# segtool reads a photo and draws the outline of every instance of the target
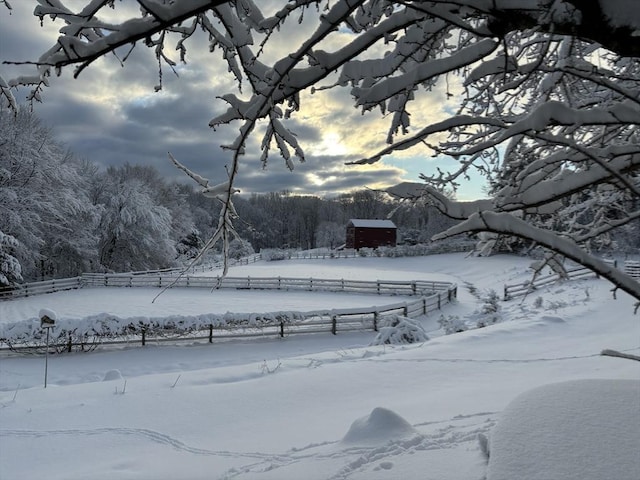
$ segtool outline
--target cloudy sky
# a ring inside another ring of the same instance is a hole
[[[189,180],[170,163],[167,156],[168,151],[189,168],[216,183],[226,180],[225,168],[231,156],[219,146],[231,143],[237,134],[239,123],[213,130],[208,126],[209,120],[226,110],[226,104],[215,96],[236,91],[236,85],[218,51],[209,54],[205,37],[197,37],[205,42],[191,41],[186,65],[180,64],[176,69],[178,77],[168,68],[163,69],[163,89],[156,93],[153,88],[158,82],[158,65],[151,51],[138,44],[123,66],[115,57],[98,60],[73,80],[70,68],[51,80],[51,86],[44,92],[43,103],[36,105],[35,112],[76,155],[103,166],[133,164],[153,165],[168,179]],[[302,194],[330,195],[359,188],[381,188],[405,181],[419,181],[419,173],[432,174],[439,168],[446,170],[455,168],[456,162],[446,158],[432,158],[428,150],[415,150],[401,155],[385,157],[383,161],[371,166],[347,166],[345,162],[365,157],[384,147],[389,122],[377,111],[363,116],[354,106],[347,88],[302,94],[302,109],[288,125],[296,135],[306,154],[306,163],[296,165],[293,172],[288,170],[276,150],[272,150],[267,170],[263,169],[259,159],[261,135],[254,135],[243,158],[237,186],[244,193],[260,193],[286,190]],[[42,28],[38,18],[32,15],[36,0],[13,0],[11,14],[0,4],[0,61],[34,61],[55,43],[62,23],[45,20]],[[455,98],[447,101],[444,84],[424,97],[419,105],[412,107],[412,123],[416,128],[438,120],[456,108]],[[296,25],[274,40],[269,54],[280,57],[297,47],[310,25]],[[473,181],[463,185],[458,194],[459,199],[465,200],[483,197],[481,182]],[[1,64],[0,71],[5,80],[33,71],[29,67]],[[17,91],[16,97],[19,102],[25,98],[26,91]],[[71,0],[68,5],[78,7],[83,1]],[[116,2],[118,12],[125,12],[120,3]]]

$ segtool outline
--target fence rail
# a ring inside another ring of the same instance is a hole
[[[521,283],[508,285],[504,284],[504,291],[503,300],[507,301],[515,297],[524,296],[540,288],[557,282],[563,279],[559,274],[552,274],[546,276],[540,277],[532,281],[528,281]],[[577,266],[572,268],[566,269],[566,274],[569,279],[574,279],[594,277],[598,277],[597,273],[586,267]],[[630,261],[625,261],[624,272],[632,277],[640,278],[640,262]],[[605,262],[616,268],[619,266],[615,260],[604,259]],[[634,269],[637,264],[637,270]]]

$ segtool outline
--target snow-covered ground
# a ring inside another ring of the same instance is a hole
[[[523,298],[501,303],[500,324],[444,336],[434,314],[421,320],[431,339],[425,343],[400,346],[370,346],[375,332],[265,338],[209,344],[153,345],[50,356],[48,388],[43,388],[44,356],[0,356],[0,478],[97,479],[396,479],[479,480],[487,474],[487,463],[478,438],[490,437],[510,401],[537,386],[584,379],[629,380],[624,396],[640,416],[640,362],[599,356],[604,348],[640,354],[640,317],[633,314],[633,299],[619,292],[614,301],[607,281],[592,279],[557,284]],[[315,277],[365,279],[416,279],[453,280],[459,284],[458,303],[444,308],[441,315],[456,316],[474,326],[489,288],[501,293],[504,284],[527,280],[529,260],[516,257],[466,258],[462,253],[415,258],[365,258],[264,262],[233,268],[231,275]],[[344,294],[333,294],[174,290],[159,298],[162,312],[216,313],[278,310],[295,302],[302,310],[329,307],[385,303],[375,296],[346,299]],[[0,303],[0,322],[33,317],[42,307],[67,315],[106,312],[135,315],[148,314],[156,289],[90,289]],[[505,411],[535,429],[537,416],[510,408]],[[504,423],[496,449],[515,435]],[[640,477],[639,465],[628,463],[629,480]],[[640,445],[640,433],[623,437],[634,448]],[[497,476],[509,469],[494,467]],[[628,425],[613,425],[622,432]]]

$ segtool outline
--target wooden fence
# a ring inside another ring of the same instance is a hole
[[[335,335],[340,332],[378,330],[385,317],[395,314],[410,317],[425,315],[441,309],[445,305],[454,301],[457,296],[457,285],[444,282],[416,281],[405,282],[391,281],[359,282],[349,280],[273,278],[223,278],[222,283],[229,280],[223,288],[277,288],[278,281],[281,289],[305,289],[410,295],[421,296],[415,300],[398,302],[389,305],[346,309],[303,312],[284,312],[260,314],[261,319],[259,327],[242,318],[234,319],[233,314],[226,325],[209,324],[186,330],[174,324],[169,328],[165,325],[159,326],[139,321],[126,326],[125,331],[115,334],[107,328],[110,333],[104,336],[97,332],[87,335],[79,335],[75,329],[57,332],[50,346],[52,350],[59,352],[84,351],[91,350],[100,345],[145,345],[151,342],[209,341],[253,337],[286,336],[300,334],[331,333]],[[7,348],[16,351],[42,351],[44,347],[42,339],[33,337],[20,340],[0,339],[0,349]],[[131,276],[119,276],[119,280],[131,280],[145,277]],[[213,278],[203,278],[209,281],[196,285],[209,287]]]
[[[177,278],[171,275],[91,274],[83,274],[81,278],[81,285],[89,287],[157,287],[161,288],[170,286],[177,287],[187,287],[217,289],[221,288],[267,290],[292,290],[364,293],[383,295],[422,295],[446,291],[451,288],[452,283],[446,282],[420,280],[402,281],[380,280],[371,281],[340,279],[312,278],[258,277],[228,277],[184,276]]]
[[[74,278],[56,279],[39,282],[34,282],[21,284],[10,287],[0,287],[0,300],[5,300],[13,298],[24,297],[69,290],[77,289],[82,287],[82,281],[81,277],[72,277]]]
[[[557,282],[563,279],[557,274],[552,274],[543,277],[539,277],[533,281],[528,281],[518,284],[504,285],[504,291],[503,300],[507,301],[515,297],[527,295],[540,288]],[[594,277],[598,277],[598,275],[590,269],[585,267],[578,266],[566,269],[568,279],[574,279]],[[635,262],[625,261],[625,273],[633,276],[627,269],[627,264],[634,263],[638,263],[638,273],[637,277],[640,278],[640,262]],[[604,261],[617,269],[617,261],[605,259]]]
[[[640,261],[634,261],[626,260],[624,266],[624,272],[628,275],[632,277],[640,279]]]
[[[96,276],[100,278],[104,276],[130,277],[134,278],[151,277],[163,278],[166,286],[170,278],[175,279],[183,270],[183,268],[169,268],[164,269],[130,272],[118,274],[84,274],[81,276],[69,278],[57,279],[19,284],[9,287],[0,287],[0,300],[5,300],[13,298],[17,298],[57,292],[81,288],[87,284],[87,280],[92,276]],[[195,266],[190,269],[191,272],[201,272],[210,271],[214,269],[221,269],[223,265],[222,261],[209,264]],[[260,260],[260,255],[256,254],[240,259],[235,260],[230,260],[230,265],[244,265],[256,262]]]

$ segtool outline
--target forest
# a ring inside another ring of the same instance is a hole
[[[154,167],[129,164],[101,169],[89,159],[80,159],[57,141],[51,129],[27,109],[21,109],[17,116],[6,109],[0,109],[0,212],[0,286],[20,282],[75,276],[83,272],[107,271],[114,272],[146,270],[185,265],[195,257],[216,227],[221,205],[217,199],[204,197],[192,184],[165,181]],[[411,244],[428,241],[430,237],[456,223],[425,202],[401,202],[385,193],[366,189],[342,194],[333,198],[293,195],[286,191],[266,194],[237,195],[235,202],[239,220],[236,229],[242,240],[236,240],[235,252],[259,251],[266,248],[294,249],[335,248],[344,243],[346,222],[352,218],[390,218],[398,225],[399,242]]]

